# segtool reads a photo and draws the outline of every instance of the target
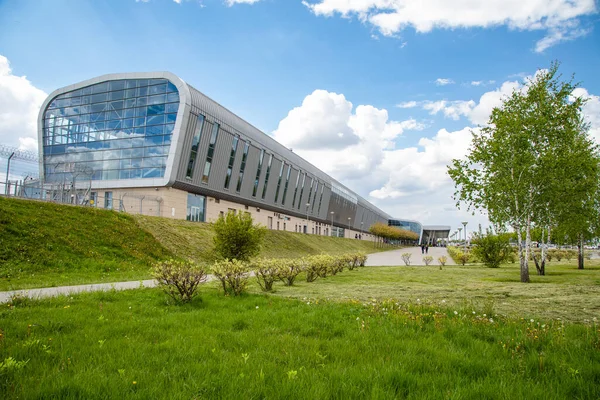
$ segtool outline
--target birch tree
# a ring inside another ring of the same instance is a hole
[[[514,90],[512,94],[503,100],[502,105],[493,110],[486,126],[472,132],[472,142],[465,159],[452,161],[447,171],[455,183],[457,206],[466,205],[468,209],[486,211],[491,222],[499,226],[510,226],[518,237],[521,282],[529,282],[529,258],[531,250],[531,228],[537,225],[546,232],[542,250],[541,260],[537,260],[538,273],[545,273],[545,249],[551,226],[566,219],[571,205],[580,203],[589,193],[582,194],[578,189],[566,193],[564,189],[580,188],[577,184],[581,166],[577,158],[582,156],[597,168],[598,160],[597,150],[587,136],[587,127],[583,121],[581,110],[584,99],[572,98],[571,94],[577,86],[572,80],[562,81],[558,71],[558,63],[553,63],[549,70],[541,70],[521,88]]]

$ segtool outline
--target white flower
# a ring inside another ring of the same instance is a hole
[[[534,319],[530,319],[530,322],[533,323],[534,323]]]
[[[360,317],[357,317],[356,320],[359,321],[360,319]]]
[[[456,311],[453,312],[455,313],[453,314],[458,315],[458,312]]]
[[[442,300],[441,303],[446,303],[446,300]]]
[[[493,323],[494,322],[492,318],[489,319],[490,323]]]
[[[472,314],[476,314],[476,312],[474,311],[472,311]]]
[[[256,306],[256,309],[259,309],[259,306]]]
[[[483,313],[483,317],[486,317],[488,315],[484,314]]]

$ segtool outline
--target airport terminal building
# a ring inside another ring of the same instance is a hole
[[[285,147],[169,72],[153,73],[126,73],[105,75],[59,89],[52,93],[43,104],[38,118],[38,134],[41,164],[40,179],[48,186],[63,187],[87,184],[87,190],[81,198],[79,192],[75,201],[111,209],[196,221],[213,221],[230,210],[250,213],[255,220],[270,229],[354,238],[369,239],[368,228],[376,222],[390,223],[390,216]]]

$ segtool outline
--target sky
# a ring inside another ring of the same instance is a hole
[[[145,71],[170,71],[277,140],[392,216],[438,225],[450,225],[454,231],[465,220],[470,230],[480,224],[487,227],[487,217],[455,207],[453,183],[446,172],[451,159],[465,157],[473,130],[485,125],[493,108],[500,105],[504,96],[521,87],[527,78],[558,60],[564,77],[581,83],[575,94],[589,99],[583,110],[591,126],[589,134],[600,142],[600,6],[593,0],[245,0],[0,0],[0,144],[37,152],[36,116],[46,96],[60,87],[107,73]],[[16,168],[23,175],[29,166]]]

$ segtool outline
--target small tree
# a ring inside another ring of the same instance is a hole
[[[411,253],[403,253],[401,257],[406,266],[410,266],[410,263]]]
[[[253,257],[259,254],[262,242],[266,233],[266,228],[258,225],[254,225],[250,213],[236,213],[230,210],[226,216],[221,215],[213,226],[215,233],[214,240],[215,252],[221,259],[234,259],[242,261],[248,261]]]
[[[422,258],[424,259],[423,260],[426,266],[428,266],[432,263],[433,259],[433,257],[431,256],[426,256]]]
[[[510,245],[508,236],[503,234],[496,235],[489,229],[486,235],[478,234],[472,242],[474,246],[472,251],[477,258],[482,261],[485,266],[492,268],[498,268],[502,262],[506,262],[512,253],[512,249]]]

